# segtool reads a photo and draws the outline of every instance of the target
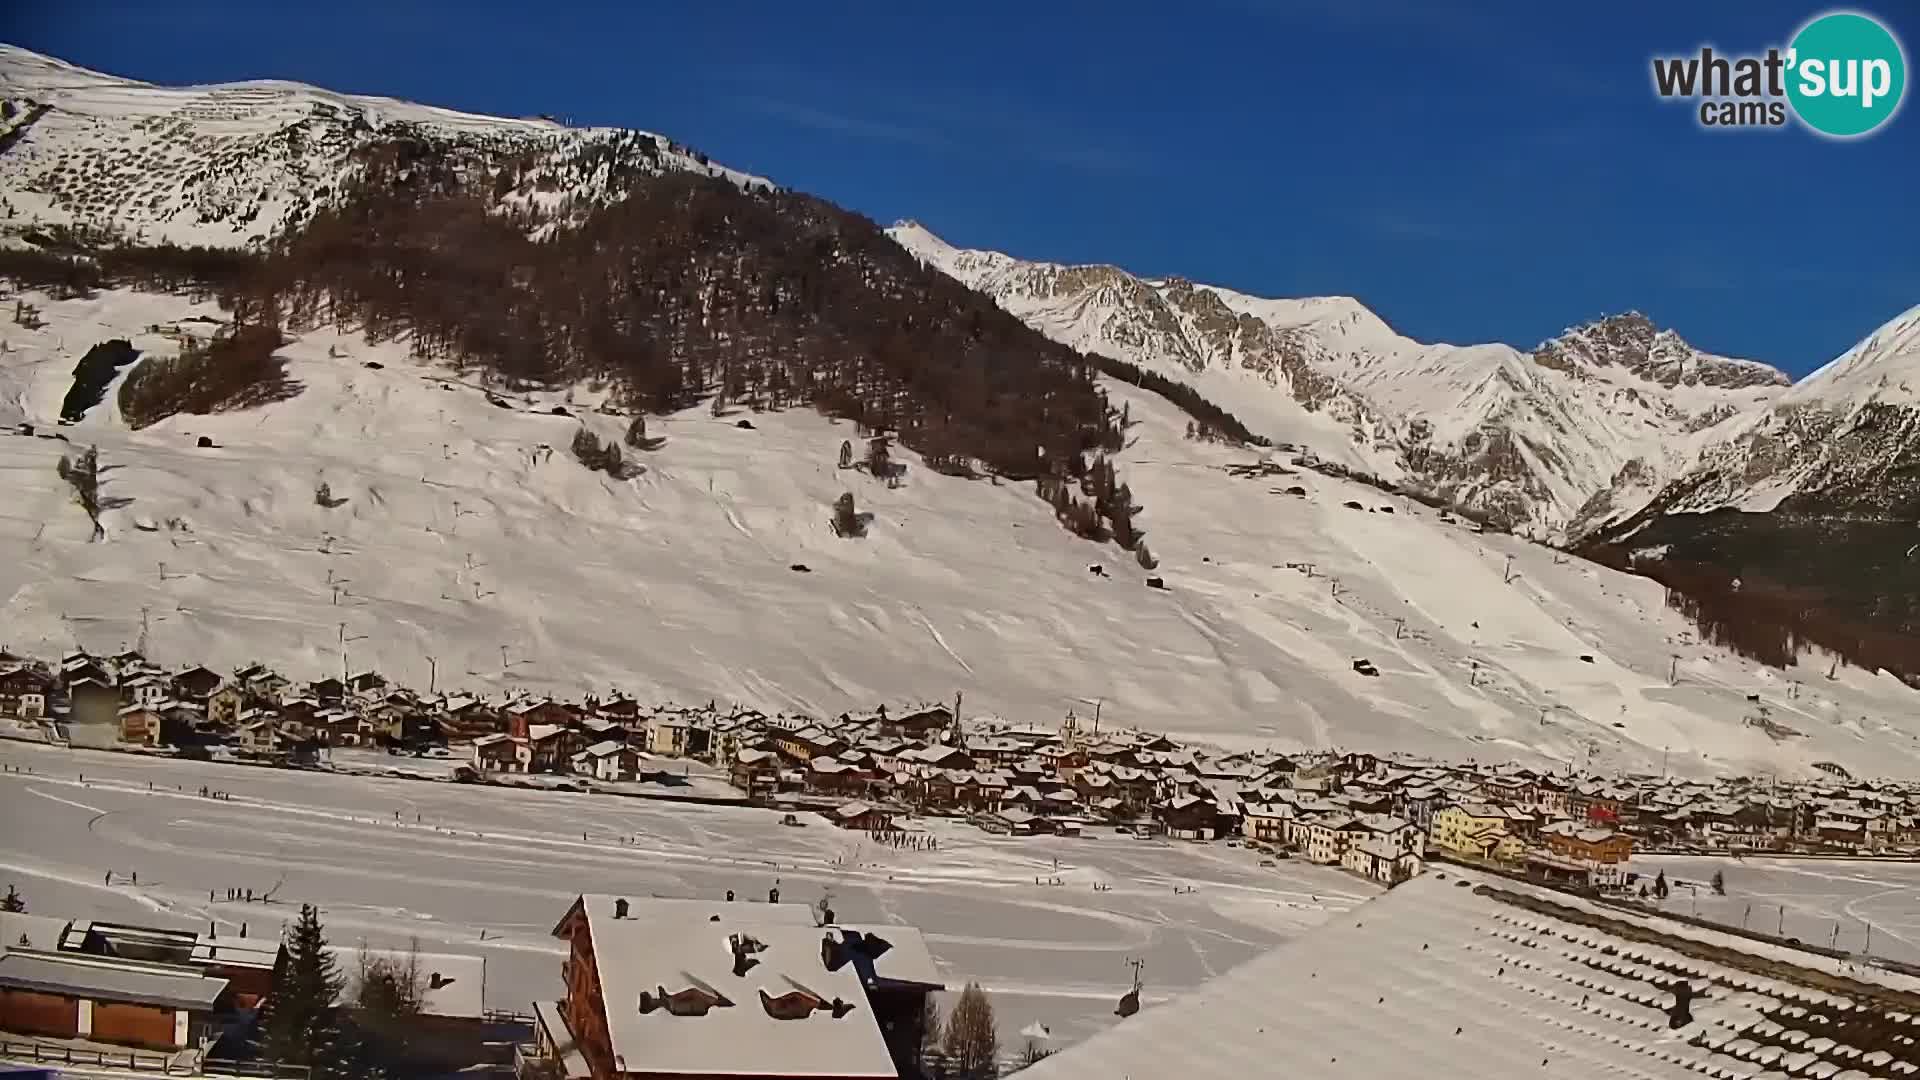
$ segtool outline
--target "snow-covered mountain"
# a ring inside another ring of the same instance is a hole
[[[613,128],[569,128],[547,118],[512,119],[475,115],[383,98],[340,94],[293,82],[263,81],[170,88],[102,74],[12,46],[0,47],[0,227],[67,226],[106,231],[138,242],[220,246],[250,245],[304,223],[340,189],[355,167],[355,152],[374,140],[404,137],[456,144],[476,152],[515,158],[520,168],[502,202],[544,219],[605,197],[626,173],[687,170],[725,177],[738,184],[765,186],[768,181],[713,164],[704,155],[647,132]]]
[[[1920,675],[1920,482],[1920,306],[1904,313],[1764,407],[1740,415],[1715,428],[1687,468],[1652,490],[1591,504],[1592,542],[1614,542],[1631,551],[1658,551],[1665,560],[1714,567],[1745,582],[1760,582],[1793,591],[1792,607],[1818,610],[1819,619],[1840,615],[1869,632],[1905,635],[1873,646],[1881,661]]]
[[[1920,774],[1914,693],[1891,678],[1824,664],[1767,669],[1700,642],[1657,585],[1494,534],[1351,480],[1289,467],[1296,453],[1256,456],[1246,448],[1184,436],[1196,417],[1124,381],[1101,384],[1132,421],[1112,463],[1124,476],[1167,588],[1149,589],[1133,554],[1070,536],[1029,484],[952,476],[905,449],[898,486],[834,464],[855,427],[802,409],[755,413],[747,428],[695,406],[652,418],[638,476],[583,469],[565,450],[581,425],[618,444],[629,420],[599,373],[542,393],[485,385],[415,356],[399,318],[369,342],[349,320],[304,319],[283,350],[291,392],[245,409],[174,415],[136,431],[117,411],[124,368],[81,420],[59,424],[77,361],[94,345],[122,337],[147,357],[170,357],[229,317],[208,303],[106,287],[89,295],[20,297],[39,314],[0,328],[0,472],[10,483],[0,531],[0,596],[15,649],[115,648],[147,629],[158,660],[226,665],[261,658],[308,677],[372,656],[394,678],[491,689],[626,690],[651,697],[834,711],[964,690],[971,707],[1044,723],[1077,698],[1100,698],[1117,721],[1229,743],[1480,753],[1568,763],[1648,765],[1670,748],[1676,770],[1786,768],[1832,760],[1860,772]],[[1547,535],[1562,529],[1608,484],[1633,475],[1650,497],[1790,394],[1771,368],[1704,355],[1633,315],[1586,326],[1532,352],[1413,343],[1352,299],[1265,300],[1206,286],[959,251],[907,226],[894,238],[1053,337],[1177,377],[1276,440],[1312,447],[1324,460],[1440,492]],[[10,48],[0,53],[0,230],[25,243],[64,224],[141,240],[243,247],[301,226],[349,185],[384,135],[487,160],[494,212],[539,231],[620,195],[635,178],[675,169],[764,186],[646,133],[487,118],[273,82],[173,90],[113,79]],[[1911,326],[1827,374],[1827,413],[1868,385],[1890,405],[1911,385]],[[932,317],[1005,323],[1008,357],[1034,357],[1048,346],[962,290],[917,268],[868,228],[866,240],[945,295]],[[108,465],[99,543],[54,465],[88,443]],[[873,520],[864,540],[835,536],[831,506],[848,489]],[[786,295],[735,296],[733,329],[764,329],[754,305]],[[785,238],[785,199],[754,196],[768,235]],[[1756,725],[1752,693],[1775,712]]]
[[[1185,381],[1272,439],[1309,446],[1328,460],[1433,491],[1537,536],[1561,537],[1595,495],[1627,481],[1652,491],[1691,462],[1694,450],[1722,423],[1784,395],[1790,380],[1768,365],[1707,354],[1634,312],[1577,327],[1527,353],[1499,344],[1460,346],[1414,342],[1353,298],[1264,299],[1180,279],[1143,279],[1111,266],[1068,266],[952,247],[917,223],[903,221],[889,233],[926,262],[985,293],[1044,333],[1087,351],[1115,356]]]
[[[1771,511],[1790,501],[1793,507],[1912,518],[1920,508],[1920,305],[1896,317],[1846,353],[1813,373],[1764,408],[1750,411],[1717,429],[1713,440],[1701,447],[1692,466],[1672,482],[1665,510],[1677,513],[1731,507],[1749,511]]]
[[[1842,667],[1830,681],[1821,655],[1781,672],[1701,643],[1656,584],[1477,527],[1360,483],[1305,471],[1228,469],[1257,459],[1243,448],[1184,438],[1187,414],[1120,381],[1105,386],[1134,421],[1116,463],[1131,486],[1166,589],[1148,588],[1132,554],[1069,535],[1027,485],[942,475],[905,450],[897,484],[836,467],[836,450],[853,428],[804,409],[754,414],[750,430],[701,406],[651,420],[640,474],[620,479],[582,467],[565,448],[581,423],[615,441],[628,423],[588,386],[502,397],[410,356],[406,345],[323,328],[295,337],[282,351],[297,395],[218,415],[176,415],[134,431],[118,413],[117,385],[71,426],[57,423],[81,354],[118,337],[146,355],[168,356],[228,318],[218,307],[169,295],[103,290],[82,299],[25,294],[45,325],[5,327],[0,366],[0,469],[9,496],[0,517],[0,598],[14,651],[113,650],[142,636],[157,661],[232,666],[260,658],[307,679],[370,665],[411,684],[576,694],[618,687],[651,700],[708,701],[831,712],[963,692],[970,712],[1050,724],[1081,698],[1102,698],[1108,720],[1230,745],[1335,746],[1582,764],[1807,773],[1813,761],[1834,761],[1862,775],[1920,775],[1920,713],[1914,692],[1891,678]],[[99,446],[103,536],[99,541],[55,465],[86,445]],[[863,540],[836,537],[830,507],[845,489],[874,517]]]

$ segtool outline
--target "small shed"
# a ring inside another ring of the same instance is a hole
[[[880,809],[864,802],[854,801],[845,804],[833,810],[828,816],[832,822],[842,828],[870,832],[887,830],[892,827],[891,815]]]

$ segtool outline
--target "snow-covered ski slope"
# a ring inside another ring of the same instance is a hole
[[[576,693],[617,687],[653,700],[720,701],[827,713],[965,692],[965,712],[1047,724],[1097,698],[1108,721],[1234,745],[1333,746],[1611,766],[1800,771],[1829,759],[1863,775],[1920,775],[1920,696],[1891,679],[1844,668],[1830,681],[1820,659],[1782,674],[1697,644],[1655,585],[1449,521],[1420,505],[1311,472],[1243,479],[1223,470],[1253,453],[1183,438],[1187,417],[1153,395],[1110,385],[1136,421],[1120,461],[1167,589],[1148,589],[1131,553],[1072,539],[1028,486],[961,480],[911,466],[901,488],[834,466],[854,429],[805,410],[712,418],[704,408],[649,421],[660,448],[635,454],[647,473],[624,483],[582,468],[567,451],[579,423],[617,440],[628,419],[594,412],[583,387],[566,417],[549,413],[562,394],[501,408],[456,376],[411,362],[403,346],[315,332],[283,349],[302,394],[263,408],[127,430],[109,397],[72,428],[54,427],[76,360],[97,341],[127,335],[141,351],[172,353],[174,328],[204,334],[218,309],[173,297],[108,291],[89,299],[39,302],[46,327],[5,326],[0,366],[0,424],[34,423],[36,436],[0,435],[0,580],[6,645],[18,650],[111,649],[140,639],[144,611],[150,655],[167,663],[269,661],[305,678],[372,666],[409,685]],[[62,452],[96,442],[104,465],[105,540],[99,543],[54,468]],[[866,539],[839,540],[828,527],[832,501],[845,490],[874,518]],[[1794,735],[1776,738],[1750,723],[1752,694]],[[340,506],[316,504],[322,481]]]

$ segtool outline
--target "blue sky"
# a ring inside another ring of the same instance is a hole
[[[1698,129],[1688,106],[1656,102],[1648,71],[1651,54],[1780,46],[1820,6],[1747,0],[1546,5],[1536,0],[1453,5],[1421,0],[1193,0],[1183,4],[1038,0],[941,5],[857,2],[556,4],[492,3],[165,4],[27,0],[0,18],[0,37],[92,67],[162,83],[279,77],[481,111],[650,128],[786,185],[820,194],[883,222],[913,216],[955,243],[1056,260],[1113,262],[1147,275],[1175,274],[1266,295],[1355,294],[1404,332],[1426,340],[1536,342],[1593,315],[1638,308],[1705,348],[1809,371],[1920,299],[1920,111],[1911,103],[1877,136],[1841,144],[1790,131],[1715,132]],[[1879,0],[1863,9],[1895,27],[1911,58],[1920,51],[1920,18],[1908,0]]]

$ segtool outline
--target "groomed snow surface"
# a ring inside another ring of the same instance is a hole
[[[628,482],[585,470],[567,451],[581,423],[616,441],[628,418],[594,413],[591,387],[492,404],[479,387],[409,360],[405,347],[320,331],[283,349],[301,395],[264,408],[212,416],[178,416],[135,433],[117,417],[113,392],[73,427],[55,426],[74,366],[92,344],[125,335],[144,353],[173,354],[178,333],[207,334],[219,309],[165,296],[108,291],[80,301],[38,298],[45,328],[4,327],[0,367],[0,579],[9,648],[42,655],[136,644],[165,665],[271,663],[300,679],[377,666],[389,679],[426,689],[433,660],[439,690],[627,691],[646,701],[720,702],[827,714],[964,692],[964,713],[1046,725],[1098,698],[1106,721],[1230,746],[1339,747],[1590,767],[1808,774],[1812,761],[1835,761],[1859,775],[1920,776],[1920,696],[1891,678],[1843,668],[1828,681],[1823,657],[1781,673],[1699,644],[1656,585],[1448,520],[1420,505],[1311,472],[1243,479],[1224,472],[1254,453],[1184,439],[1187,417],[1153,395],[1109,384],[1135,421],[1120,461],[1167,589],[1149,589],[1131,552],[1072,539],[1028,486],[937,476],[904,451],[906,482],[896,490],[835,462],[854,429],[807,410],[711,417],[704,407],[648,422],[659,449],[629,454],[647,470]],[[101,451],[106,538],[99,543],[55,467],[62,455],[92,443]],[[840,540],[829,527],[832,501],[845,490],[874,518],[866,539]],[[1752,694],[1795,736],[1776,739],[1750,723]],[[1354,660],[1372,660],[1379,677],[1357,675]],[[339,506],[316,504],[323,481]]]
[[[920,929],[954,990],[975,979],[991,992],[1004,1037],[1038,1021],[1062,1044],[1104,1027],[1131,977],[1126,958],[1145,959],[1148,1003],[1167,1000],[1375,894],[1378,888],[1336,870],[1289,861],[1262,868],[1249,850],[1099,834],[1077,839],[995,837],[947,820],[909,821],[938,838],[938,852],[896,851],[805,813],[806,827],[782,826],[776,812],[298,772],[0,742],[0,761],[16,769],[0,775],[0,884],[14,883],[35,914],[219,930],[221,936],[272,937],[303,903],[318,903],[331,941],[340,945],[402,946],[417,937],[422,951],[484,956],[487,1007],[525,1012],[535,998],[558,998],[564,947],[549,934],[578,893],[718,899],[735,889],[739,904],[762,903],[777,884],[783,905],[810,905],[828,891],[839,921],[852,925],[910,924]],[[272,903],[226,902],[229,886],[273,896]],[[230,794],[223,801],[199,797],[202,785]]]

